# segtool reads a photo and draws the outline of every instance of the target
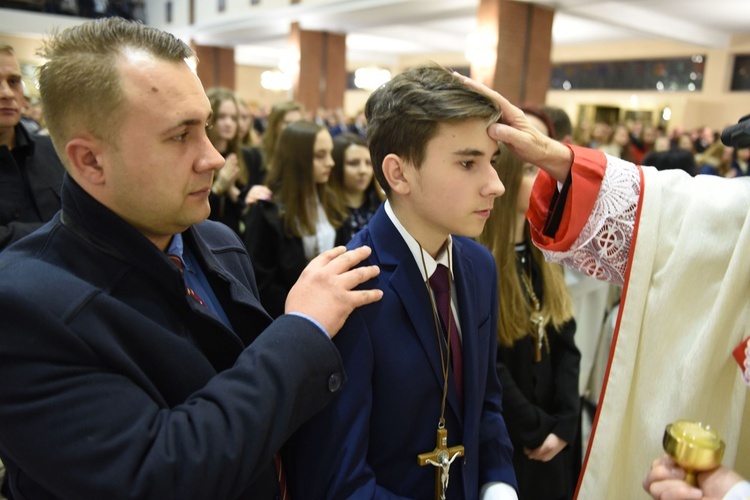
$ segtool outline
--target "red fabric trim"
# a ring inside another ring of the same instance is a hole
[[[620,306],[614,331],[602,388],[591,430],[586,453],[579,478],[574,498],[577,499],[583,480],[586,470],[603,403],[608,385],[609,377],[615,350],[619,337],[621,320],[625,305],[627,301],[628,287],[632,265],[634,252],[636,247],[640,221],[641,210],[644,197],[645,189],[643,170],[639,167],[641,193],[638,201],[638,205],[636,213],[636,219],[628,259],[623,290],[621,295]]]
[[[554,238],[543,235],[543,229],[549,214],[549,209],[552,198],[557,189],[557,181],[544,171],[540,171],[533,187],[530,204],[526,216],[530,223],[533,241],[540,248],[555,251],[568,251],[579,235],[592,211],[600,189],[607,163],[606,157],[603,152],[573,145],[565,144],[573,153],[573,163],[571,169],[572,182],[559,227]]]
[[[733,355],[743,373],[744,373],[745,367],[744,365],[746,356],[745,351],[748,344],[750,344],[750,336],[739,343],[733,351]]]

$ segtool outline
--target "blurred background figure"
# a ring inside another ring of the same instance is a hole
[[[524,163],[503,147],[496,164],[498,175],[506,189],[504,196],[495,199],[493,212],[478,240],[492,250],[498,270],[499,303],[497,372],[503,388],[503,414],[514,449],[513,461],[518,483],[520,500],[564,500],[573,498],[581,463],[579,374],[581,355],[574,341],[576,326],[573,316],[572,302],[567,289],[562,267],[545,261],[540,251],[532,244],[526,217],[531,189],[538,172],[537,166]],[[525,109],[530,122],[549,135],[553,127],[547,115],[539,109]]]
[[[24,97],[21,70],[13,49],[10,45],[0,40],[0,252],[9,245],[39,228],[59,211],[61,204],[61,188],[64,175],[64,168],[57,155],[49,137],[36,135],[30,132],[21,121],[26,102]]]
[[[615,126],[611,141],[607,144],[599,146],[596,148],[607,154],[629,161],[634,161],[635,157],[636,157],[635,148],[631,141],[632,136],[627,126],[627,125],[621,123]]]
[[[655,150],[647,154],[643,160],[643,165],[656,167],[658,170],[679,169],[684,170],[691,175],[695,175],[696,170],[694,156],[687,150],[680,148],[671,148],[671,149],[660,151]]]
[[[240,145],[243,149],[259,144],[260,140],[258,133],[253,126],[255,119],[252,107],[249,102],[244,99],[238,97],[237,100],[239,117],[238,115],[238,125],[239,131],[238,133]]]
[[[363,110],[359,110],[356,114],[351,123],[349,127],[349,131],[358,135],[364,138],[366,134],[367,125],[367,121]]]
[[[346,245],[358,231],[362,229],[374,215],[384,198],[383,193],[375,179],[369,150],[365,139],[356,134],[344,133],[333,138],[334,147],[333,152],[334,167],[329,182],[334,193],[345,205],[348,216],[337,232],[336,245]]]
[[[529,194],[539,168],[520,161],[504,148],[497,162],[497,171],[506,189],[505,195],[496,199],[494,210],[479,240],[493,252],[498,270],[499,295],[498,348],[497,370],[503,389],[503,414],[514,448],[513,461],[519,488],[519,500],[569,499],[573,497],[580,466],[581,443],[578,439],[580,400],[578,388],[579,378],[580,353],[574,342],[575,327],[572,306],[561,267],[545,262],[541,253],[531,242],[525,214],[529,204]]]
[[[241,222],[245,204],[244,195],[248,188],[249,173],[241,153],[239,134],[239,108],[234,92],[227,88],[210,88],[206,93],[209,99],[213,113],[209,124],[208,137],[213,145],[225,159],[225,165],[215,175],[209,199],[211,207],[210,219],[224,223],[235,231],[239,236],[244,231]]]
[[[741,176],[746,176],[750,173],[750,169],[748,168],[750,160],[750,148],[744,148],[740,149],[734,149],[733,160],[730,168],[733,172],[732,176],[736,177]]]
[[[334,164],[332,157],[333,141],[327,128],[308,121],[297,121],[288,125],[281,134],[267,180],[267,185],[274,193],[273,200],[260,200],[250,207],[246,217],[246,229],[244,241],[252,260],[262,305],[274,319],[284,313],[284,305],[289,291],[309,261],[320,253],[334,247],[337,229],[341,226],[347,214],[341,202],[328,185],[328,180]]]
[[[703,153],[707,150],[709,146],[716,142],[716,135],[714,131],[709,127],[704,127],[697,132],[697,136],[694,140],[694,149],[696,154]]]
[[[274,192],[266,187],[266,181],[269,171],[269,167],[273,162],[273,158],[276,152],[281,134],[286,126],[303,119],[303,110],[302,105],[294,101],[285,101],[275,104],[272,108],[267,118],[267,123],[264,131],[261,145],[249,148],[244,154],[252,186],[245,197],[245,204],[249,207],[259,200],[265,200],[270,199]]]
[[[681,149],[685,150],[689,152],[694,156],[695,154],[695,149],[693,141],[689,133],[681,133],[677,139],[676,146]]]
[[[703,153],[697,155],[696,159],[697,169],[697,174],[704,175],[713,175],[727,177],[730,172],[732,153],[732,148],[724,145],[719,140],[709,145]]]

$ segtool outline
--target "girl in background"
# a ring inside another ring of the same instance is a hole
[[[479,240],[493,252],[498,271],[499,304],[497,372],[503,387],[503,414],[514,448],[513,459],[521,500],[566,500],[573,497],[580,467],[580,445],[578,437],[580,401],[578,388],[580,353],[574,343],[575,326],[571,303],[561,267],[545,262],[541,253],[532,243],[525,215],[529,205],[530,192],[538,170],[536,166],[524,164],[503,147],[495,168],[506,189],[504,196],[496,198],[492,213]]]
[[[284,305],[289,291],[309,261],[320,253],[334,247],[336,232],[347,215],[343,206],[327,184],[334,163],[332,157],[333,141],[327,129],[311,122],[298,121],[288,125],[282,132],[267,182],[267,187],[275,193],[272,200],[260,200],[250,207],[246,219],[245,244],[252,260],[262,305],[272,317],[277,317],[284,313]]]
[[[289,124],[301,120],[303,108],[300,104],[294,101],[284,101],[274,105],[269,113],[267,126],[263,137],[261,146],[256,146],[246,149],[244,153],[253,186],[245,197],[245,203],[248,207],[260,200],[268,200],[273,196],[273,192],[266,187],[266,179],[283,130]]]
[[[717,141],[709,145],[705,151],[697,156],[698,175],[713,175],[726,177],[731,175],[731,161],[733,149],[724,145],[721,141]]]
[[[338,198],[342,200],[348,212],[348,216],[337,232],[336,245],[346,245],[358,231],[364,227],[376,212],[382,201],[382,191],[379,187],[375,178],[369,151],[365,139],[355,133],[344,133],[333,138],[333,155],[334,165],[330,180],[331,188]]]
[[[235,231],[238,235],[242,235],[241,221],[244,205],[244,199],[249,178],[249,174],[240,150],[238,121],[239,117],[239,109],[234,92],[227,88],[210,88],[206,93],[210,102],[213,113],[209,125],[208,136],[212,144],[222,155],[225,159],[225,165],[215,175],[209,199],[211,207],[210,219],[224,223]]]
[[[238,131],[240,145],[243,149],[251,147],[260,141],[253,126],[254,118],[251,106],[246,100],[238,96],[237,99],[239,118],[238,122],[239,132]]]

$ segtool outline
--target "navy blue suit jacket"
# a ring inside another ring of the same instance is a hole
[[[298,431],[284,447],[292,498],[321,499],[358,498],[435,498],[435,467],[418,465],[417,454],[433,451],[441,405],[443,381],[436,329],[428,293],[417,264],[400,234],[381,207],[367,227],[356,236],[349,246],[369,245],[374,250],[367,264],[379,265],[382,273],[365,287],[382,289],[385,297],[379,302],[357,309],[334,340],[345,363],[348,383],[334,401]],[[477,499],[483,483],[498,481],[516,486],[511,460],[512,448],[501,412],[502,393],[496,373],[497,278],[493,258],[485,248],[468,238],[453,237],[453,267],[463,341],[465,410],[460,411],[451,374],[445,416],[450,446],[463,444],[466,454],[452,463],[448,499]]]

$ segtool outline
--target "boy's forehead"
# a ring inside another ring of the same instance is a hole
[[[486,119],[482,118],[469,118],[471,119],[453,122],[440,122],[436,128],[433,138],[450,139],[469,141],[478,141],[485,142],[489,137],[487,133],[488,124]]]

